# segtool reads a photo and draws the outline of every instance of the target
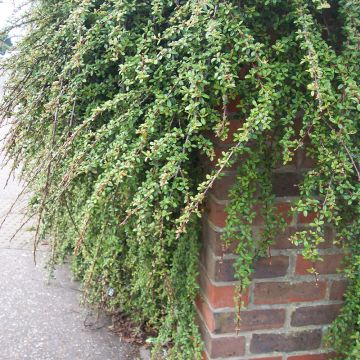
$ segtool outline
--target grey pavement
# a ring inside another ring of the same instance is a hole
[[[105,316],[96,322],[95,314],[89,317],[90,311],[79,305],[81,294],[78,284],[72,280],[66,263],[55,270],[55,278],[48,281],[47,271],[44,267],[49,251],[46,244],[40,246],[37,257],[37,266],[33,263],[32,248],[33,231],[31,224],[27,224],[10,243],[10,240],[18,227],[22,224],[26,202],[26,195],[15,207],[0,230],[0,360],[21,360],[25,359],[36,360],[134,360],[139,358],[139,352],[137,348],[120,341],[119,337],[108,330],[108,320]],[[9,171],[9,167],[0,169],[0,222],[23,187],[12,177],[8,185],[4,190]],[[5,133],[7,128],[0,128],[0,139]],[[95,322],[92,326],[85,326],[85,322]]]

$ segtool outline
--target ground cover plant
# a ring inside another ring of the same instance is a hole
[[[360,355],[359,281],[359,181],[360,177],[358,122],[360,108],[359,79],[359,22],[360,5],[358,0],[323,1],[319,0],[170,1],[102,0],[36,0],[11,26],[26,26],[27,33],[1,65],[9,76],[1,108],[2,121],[11,118],[12,128],[7,138],[6,153],[21,170],[27,188],[34,193],[28,215],[37,219],[34,252],[41,238],[51,235],[51,267],[70,254],[74,273],[82,280],[87,301],[108,309],[121,309],[159,334],[153,340],[155,348],[167,348],[167,359],[200,359],[202,344],[195,321],[193,302],[197,292],[196,276],[199,247],[199,218],[206,193],[225,168],[244,158],[231,194],[224,243],[238,239],[236,268],[240,294],[249,284],[254,257],[264,256],[282,222],[275,215],[270,173],[277,164],[291,162],[296,150],[305,148],[316,164],[300,185],[300,198],[294,205],[293,212],[317,213],[309,231],[296,234],[291,241],[303,246],[306,259],[318,260],[317,246],[324,241],[325,225],[331,224],[336,230],[336,243],[349,254],[344,272],[349,282],[344,308],[330,329],[329,341],[342,358],[358,359]],[[213,172],[202,167],[204,157],[215,158],[209,131],[221,139],[226,138],[229,124],[229,103],[238,96],[241,100],[238,109],[243,125],[235,134],[235,144],[221,155]],[[262,241],[254,241],[251,232],[254,205],[261,205],[266,224]],[[296,131],[294,124],[300,118],[301,126]]]

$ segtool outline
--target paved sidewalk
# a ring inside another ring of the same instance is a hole
[[[10,242],[8,241],[22,222],[26,198],[16,206],[4,225],[0,230],[0,360],[21,360],[25,359],[36,360],[133,360],[138,359],[138,349],[120,341],[118,337],[107,330],[106,318],[91,328],[84,325],[85,319],[92,321],[87,318],[88,311],[79,305],[80,292],[78,288],[78,284],[72,281],[66,265],[62,266],[56,271],[55,278],[47,285],[47,273],[44,267],[48,253],[47,245],[42,245],[37,253],[38,264],[34,265],[32,254],[32,238],[33,234],[29,224]],[[13,178],[4,190],[4,186],[10,169],[6,167],[0,170],[0,222],[21,189],[20,185]],[[0,129],[0,139],[4,134],[7,129]],[[96,331],[94,327],[101,327]]]

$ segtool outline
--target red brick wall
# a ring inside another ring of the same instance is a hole
[[[227,191],[234,181],[234,169],[229,169],[224,177],[214,185],[208,197],[207,210],[203,218],[203,230],[202,234],[203,248],[200,261],[200,294],[196,302],[201,332],[205,343],[205,359],[296,360],[327,360],[332,356],[323,346],[323,332],[338,313],[341,306],[345,284],[336,269],[341,266],[342,255],[331,245],[332,231],[328,230],[328,241],[322,245],[320,251],[325,261],[314,264],[319,274],[318,281],[306,271],[312,264],[304,260],[300,250],[288,241],[289,235],[307,226],[311,219],[311,214],[306,219],[302,216],[286,218],[288,226],[284,234],[278,235],[271,250],[271,259],[261,259],[255,263],[255,270],[252,282],[245,300],[247,306],[241,310],[241,331],[237,334],[235,330],[235,311],[234,306],[235,284],[234,271],[232,265],[236,257],[233,253],[234,247],[224,251],[220,238],[225,223],[226,215],[224,208],[227,202]],[[295,185],[304,170],[313,163],[305,157],[302,150],[291,165],[276,170],[274,174],[274,190],[277,195],[276,201],[281,212],[285,214],[297,196]],[[253,224],[254,234],[261,231],[262,224],[260,216]],[[218,154],[231,140],[231,135],[225,143],[217,142]],[[234,131],[239,123],[234,121],[231,127]]]

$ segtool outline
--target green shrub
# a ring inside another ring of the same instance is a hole
[[[141,323],[159,331],[155,344],[169,347],[168,359],[199,359],[202,347],[192,304],[197,292],[197,275],[199,218],[205,194],[224,169],[241,157],[245,158],[232,191],[224,242],[239,239],[237,252],[241,256],[235,265],[242,290],[249,284],[253,258],[265,255],[274,235],[283,226],[275,214],[270,177],[275,164],[291,162],[296,150],[305,148],[305,138],[311,142],[305,149],[316,162],[316,167],[305,174],[300,190],[301,195],[293,210],[301,213],[318,212],[310,231],[298,234],[291,240],[303,245],[305,258],[318,260],[317,246],[322,243],[325,225],[330,224],[336,229],[337,241],[350,255],[345,273],[350,282],[345,307],[331,329],[332,346],[347,359],[357,359],[359,351],[359,263],[358,259],[359,211],[359,160],[358,135],[360,102],[359,89],[359,1],[343,0],[329,3],[321,0],[172,1],[96,0],[37,0],[17,22],[28,25],[28,31],[3,64],[9,75],[6,93],[1,106],[3,118],[13,117],[13,127],[7,139],[7,153],[22,170],[22,176],[33,193],[30,215],[39,218],[34,250],[42,236],[51,234],[52,266],[71,253],[74,273],[82,280],[87,300],[109,309],[121,308]],[[212,173],[202,167],[203,156],[214,158],[213,146],[206,133],[212,131],[221,139],[226,138],[229,124],[228,103],[240,95],[239,117],[246,119],[235,135],[236,144],[222,155]],[[267,225],[262,240],[255,242],[251,235],[252,206],[261,204]],[[302,119],[301,129],[294,131],[295,119]],[[238,76],[246,68],[245,77]]]

